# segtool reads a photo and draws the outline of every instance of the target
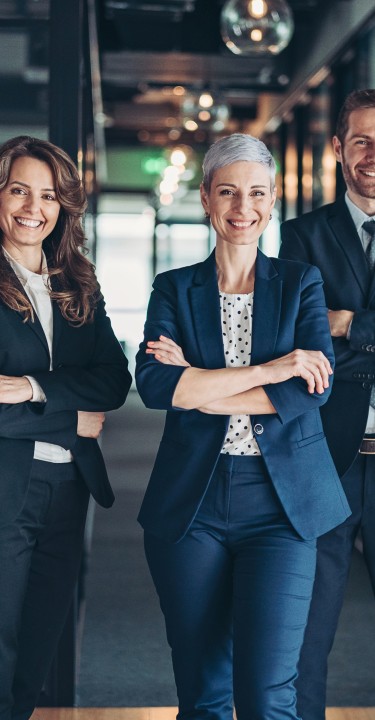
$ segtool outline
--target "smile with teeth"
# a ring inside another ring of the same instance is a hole
[[[229,220],[228,222],[233,226],[241,229],[245,229],[251,227],[255,222],[255,220],[251,221],[243,221]]]
[[[30,228],[35,229],[39,227],[42,223],[42,221],[40,220],[36,220],[28,219],[21,217],[15,217],[16,222],[20,225]]]

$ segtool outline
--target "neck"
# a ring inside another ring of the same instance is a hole
[[[248,293],[254,291],[255,271],[255,267],[257,251],[257,246],[250,245],[232,246],[227,244],[223,245],[221,243],[216,246],[216,258],[218,282],[219,287],[222,291],[233,294],[238,293]]]
[[[375,215],[375,198],[370,198],[364,197],[354,192],[348,188],[347,193],[348,191],[348,196],[353,203],[360,209],[369,216]]]
[[[3,245],[4,248],[14,260],[28,270],[37,274],[42,274],[42,251],[41,247],[29,247],[21,249],[9,242],[4,242]]]

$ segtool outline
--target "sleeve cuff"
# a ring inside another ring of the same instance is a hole
[[[37,381],[31,376],[25,375],[24,377],[28,380],[32,388],[32,397],[30,402],[34,402],[45,403],[47,399],[43,390]]]

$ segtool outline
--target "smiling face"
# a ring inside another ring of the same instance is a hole
[[[276,200],[276,190],[271,191],[270,174],[267,167],[257,162],[243,161],[238,161],[218,169],[213,176],[209,193],[201,185],[201,199],[205,211],[209,213],[212,223],[217,235],[217,243],[227,243],[234,246],[249,245],[256,245],[260,236],[269,222],[271,212]]]
[[[359,108],[350,113],[348,120],[348,129],[342,144],[336,136],[333,139],[333,146],[337,159],[342,165],[343,174],[348,190],[349,196],[355,204],[369,214],[373,214],[375,210],[375,108]]]
[[[32,248],[40,253],[43,240],[51,233],[57,222],[60,210],[60,205],[56,197],[54,178],[51,170],[48,164],[33,157],[25,156],[13,160],[7,185],[0,191],[0,228],[2,232],[1,242],[3,246],[15,259],[19,259]]]

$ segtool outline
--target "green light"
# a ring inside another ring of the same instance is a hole
[[[168,163],[165,158],[161,157],[149,157],[141,161],[142,170],[147,174],[154,175],[158,175],[162,174]]]

